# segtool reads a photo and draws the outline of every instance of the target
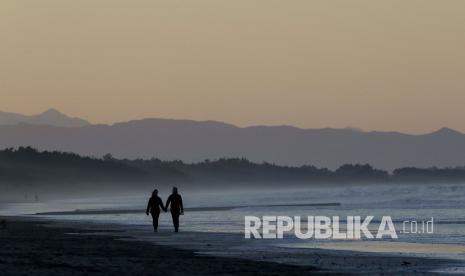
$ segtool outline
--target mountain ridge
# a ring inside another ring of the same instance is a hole
[[[311,165],[333,169],[343,164],[363,164],[368,163],[378,168],[388,170],[401,167],[465,166],[465,134],[445,127],[431,133],[415,135],[397,132],[363,131],[351,129],[337,129],[333,128],[307,129],[290,126],[256,126],[240,127],[222,122],[151,118],[109,124],[90,124],[79,127],[66,127],[23,123],[14,125],[0,125],[0,148],[27,146],[31,146],[40,150],[60,150],[88,156],[102,156],[109,153],[118,158],[148,159],[156,157],[165,160],[182,160],[186,162],[198,162],[206,159],[231,158],[246,158],[254,162],[265,162],[292,166]],[[52,115],[59,111],[50,110],[48,114]]]
[[[49,125],[63,127],[80,127],[85,126],[91,124],[89,122],[83,119],[75,117],[71,117],[53,108],[51,108],[39,114],[31,115],[26,115],[18,113],[0,111],[0,125],[11,125],[24,124],[45,125]]]
[[[0,111],[0,126],[7,125],[23,124],[42,125],[61,127],[68,127],[60,124],[46,123],[40,124],[36,122],[20,121],[16,122],[4,122],[3,116],[16,116],[19,118],[46,118],[61,117],[74,120],[80,122],[80,126],[115,126],[133,123],[148,122],[169,122],[203,124],[213,124],[242,129],[247,129],[262,128],[267,129],[272,128],[291,129],[304,131],[308,130],[317,131],[346,131],[358,133],[394,134],[398,134],[410,136],[425,136],[444,133],[465,135],[463,132],[444,126],[430,132],[417,134],[406,133],[397,131],[390,131],[368,130],[368,131],[358,128],[347,127],[345,128],[335,128],[331,127],[317,128],[307,128],[284,124],[278,125],[261,125],[239,126],[226,122],[214,120],[175,119],[156,117],[149,117],[118,122],[110,124],[101,124],[103,123],[95,124],[91,123],[87,120],[77,117],[72,117],[54,108],[49,108],[49,109],[41,113],[33,115],[26,115],[19,113],[3,111]]]

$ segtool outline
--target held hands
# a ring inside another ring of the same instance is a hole
[[[184,211],[182,209],[180,215],[184,215]]]
[[[149,212],[146,212],[147,217],[149,214]]]

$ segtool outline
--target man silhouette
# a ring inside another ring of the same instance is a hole
[[[177,187],[173,187],[172,194],[168,197],[165,208],[165,213],[171,203],[171,207],[170,209],[174,226],[175,230],[175,232],[178,232],[179,226],[179,216],[184,213],[183,212],[183,205],[182,198],[178,193]]]
[[[147,205],[146,214],[148,217],[149,213],[152,215],[154,232],[158,232],[158,223],[160,212],[160,208],[166,212],[166,210],[163,205],[162,199],[158,196],[158,191],[159,190],[155,189],[152,194],[152,195],[149,200]]]

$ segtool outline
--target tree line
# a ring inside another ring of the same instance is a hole
[[[421,182],[456,182],[465,181],[465,167],[443,168],[421,168],[409,167],[396,169],[392,172],[374,168],[368,164],[345,164],[334,170],[307,165],[301,166],[285,166],[268,163],[255,163],[243,158],[224,158],[193,163],[187,163],[179,160],[165,161],[156,158],[150,159],[117,159],[108,154],[101,158],[81,156],[73,153],[57,151],[39,151],[31,147],[20,147],[0,150],[0,183],[16,183],[39,182],[54,183],[73,182],[124,182],[139,183],[155,181],[178,182],[271,182],[295,181],[300,182]]]

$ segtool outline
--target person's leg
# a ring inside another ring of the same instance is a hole
[[[179,218],[180,214],[179,211],[173,211],[171,212],[172,216],[173,223],[175,230],[175,232],[178,232],[179,226]]]
[[[154,212],[152,213],[153,225],[154,231],[157,232],[158,228],[158,222],[160,213],[158,212]]]
[[[174,218],[175,232],[178,232],[179,226],[179,216],[180,216],[179,212],[176,212]]]

